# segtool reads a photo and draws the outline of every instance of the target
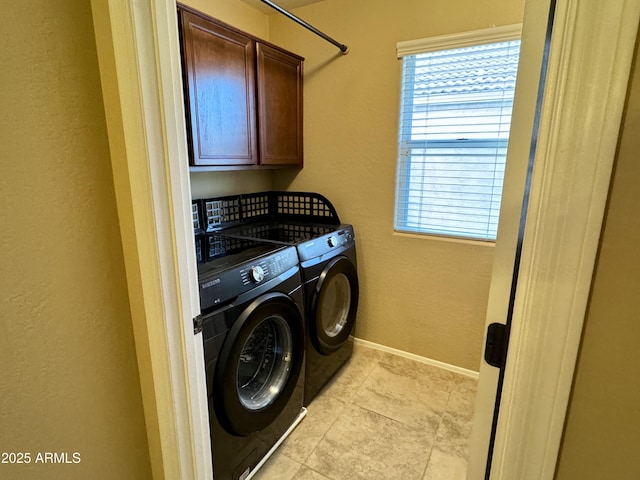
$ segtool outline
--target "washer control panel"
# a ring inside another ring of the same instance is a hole
[[[287,248],[281,253],[274,254],[258,260],[257,262],[248,263],[240,267],[239,272],[243,285],[247,285],[258,284],[278,276],[289,269],[298,264],[297,255],[294,249]]]
[[[242,263],[210,271],[205,275],[199,276],[201,309],[205,309],[221,304],[284,273],[298,265],[298,258],[296,248],[292,246],[281,248],[276,252],[263,255]]]

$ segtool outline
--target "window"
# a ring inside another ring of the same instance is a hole
[[[493,241],[496,237],[520,45],[520,25],[495,28],[457,35],[398,43],[398,55],[403,60],[395,216],[395,227],[397,231],[450,236]]]

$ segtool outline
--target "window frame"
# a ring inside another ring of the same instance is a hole
[[[462,232],[458,234],[453,232],[441,233],[421,228],[412,228],[407,225],[409,199],[409,188],[400,188],[402,168],[411,168],[411,162],[401,162],[402,155],[409,155],[412,144],[424,147],[424,141],[406,141],[410,136],[411,122],[405,122],[403,101],[411,94],[401,90],[397,148],[395,188],[394,215],[393,228],[395,233],[432,237],[445,238],[494,244],[496,239],[473,235],[469,232]],[[411,57],[413,60],[418,54],[512,41],[521,40],[522,24],[515,24],[484,29],[407,41],[397,42],[397,58]],[[469,140],[473,142],[481,142],[493,143],[496,147],[501,143],[500,138],[483,140]],[[406,66],[402,65],[403,80]],[[404,178],[409,179],[410,175],[406,172]],[[438,140],[431,140],[430,143],[439,142]],[[442,140],[443,145],[448,140]]]

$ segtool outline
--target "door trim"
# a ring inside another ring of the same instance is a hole
[[[91,1],[117,204],[123,248],[136,351],[153,479],[212,479],[212,469],[202,339],[200,334],[194,335],[192,319],[200,313],[191,209],[191,202],[176,7],[173,0],[159,0],[132,2],[121,0]]]

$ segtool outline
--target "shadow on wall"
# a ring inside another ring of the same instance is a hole
[[[306,80],[312,79],[314,75],[315,75],[320,71],[336,60],[345,56],[346,55],[339,52],[321,63],[317,65],[313,68],[309,70],[305,70],[304,75]]]

